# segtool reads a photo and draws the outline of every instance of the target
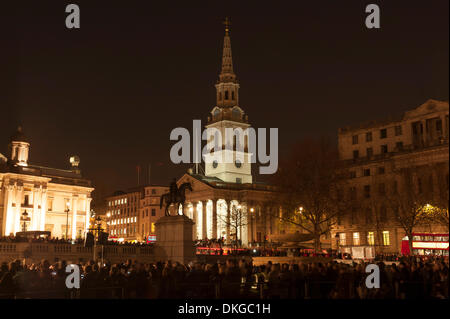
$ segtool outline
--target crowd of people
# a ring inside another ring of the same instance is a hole
[[[279,264],[268,263],[261,266],[254,266],[250,260],[228,258],[226,262],[181,264],[176,262],[143,263],[131,260],[118,264],[89,262],[78,263],[81,274],[81,289],[67,289],[66,284],[66,261],[54,263],[44,260],[39,263],[27,264],[18,260],[0,265],[0,298],[87,298],[246,298],[351,299],[391,298],[396,299],[423,298],[448,298],[448,259],[439,258],[426,260],[412,259],[395,264],[387,265],[382,262],[377,263],[380,269],[380,289],[368,289],[365,284],[366,277],[365,264],[329,262],[318,262]]]

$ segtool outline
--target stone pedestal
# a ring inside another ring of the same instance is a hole
[[[196,256],[194,244],[192,239],[193,237],[193,228],[194,222],[186,216],[182,215],[176,216],[166,216],[161,218],[155,223],[156,231],[156,248],[155,252],[157,260],[164,261],[170,260],[173,261],[177,261],[181,263],[187,263],[194,260]]]

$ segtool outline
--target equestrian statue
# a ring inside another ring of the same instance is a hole
[[[171,216],[169,211],[169,207],[174,204],[178,212],[181,204],[184,208],[186,198],[185,194],[186,190],[192,191],[192,185],[188,182],[182,184],[178,188],[175,177],[170,185],[170,192],[165,194],[161,195],[160,202],[160,208],[162,208],[165,202],[165,216]],[[182,211],[183,216],[185,211]]]

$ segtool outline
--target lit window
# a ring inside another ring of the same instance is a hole
[[[352,135],[352,143],[353,145],[358,144],[358,135],[354,135],[353,137]]]
[[[339,236],[339,244],[343,246],[346,245],[346,234],[344,233],[340,233]]]
[[[385,246],[389,246],[390,244],[390,242],[389,231],[383,231],[383,245]]]
[[[155,223],[151,223],[151,232],[154,233],[155,231]]]
[[[368,232],[367,237],[367,238],[368,245],[372,245],[376,244],[374,242],[374,232]]]
[[[360,237],[359,232],[354,232],[353,235],[353,245],[357,245],[356,246],[360,245]]]

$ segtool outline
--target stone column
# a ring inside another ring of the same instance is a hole
[[[221,236],[218,236],[217,223],[217,199],[213,199],[212,202],[212,229],[213,237],[218,238]]]
[[[40,229],[41,231],[45,231],[45,227],[47,208],[47,188],[43,188],[41,194],[41,200],[40,225]]]
[[[195,205],[191,203],[192,207],[192,219],[194,223],[193,226],[193,240],[196,240],[197,238],[197,210]]]
[[[21,204],[23,193],[23,186],[17,186],[16,189],[15,196],[15,203],[16,207],[15,212],[15,220],[14,233],[22,231],[21,230],[21,223],[20,219],[21,215]]]
[[[205,239],[207,238],[207,201],[203,200],[202,203],[202,238]]]
[[[33,190],[33,206],[32,225],[32,230],[38,230],[39,228],[39,219],[38,200],[38,194],[40,191],[40,189],[34,187]]]
[[[75,195],[72,199],[72,236],[71,236],[73,240],[76,239],[76,235],[77,217],[77,211],[78,197],[76,196]]]
[[[230,243],[230,239],[231,225],[230,226],[231,221],[231,217],[232,211],[231,212],[232,206],[232,201],[230,200],[226,200],[227,205],[227,209],[226,226],[226,231],[227,241],[228,245]]]
[[[6,206],[6,221],[4,222],[3,235],[5,236],[9,236],[12,231],[13,233],[14,229],[14,211],[12,206],[13,198],[13,192],[14,186],[12,185],[8,185],[4,188],[7,190],[5,197],[4,203]]]
[[[90,213],[90,205],[92,198],[90,198],[86,197],[85,202],[85,233],[88,232],[89,225]],[[110,219],[109,219],[110,221],[112,220]],[[111,228],[111,225],[110,226]]]

